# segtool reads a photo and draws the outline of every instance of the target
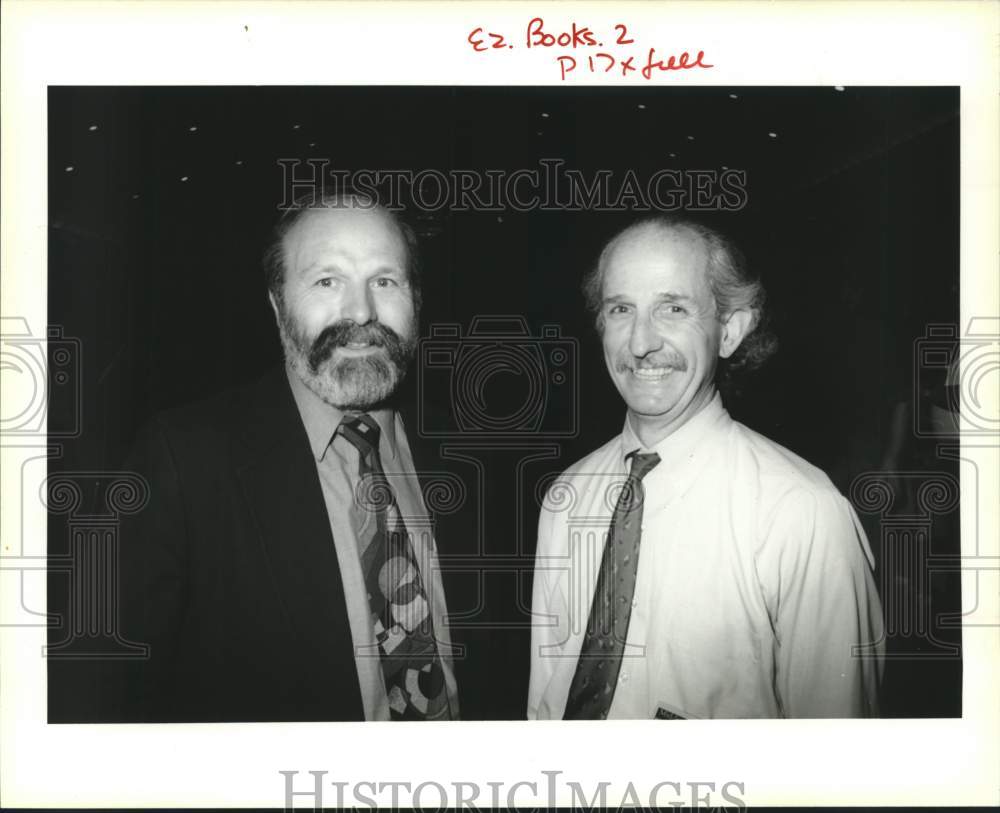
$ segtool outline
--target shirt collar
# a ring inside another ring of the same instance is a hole
[[[655,452],[659,455],[664,470],[671,470],[692,457],[695,451],[714,430],[731,420],[722,403],[720,394],[716,392],[708,404],[679,428],[649,448],[644,446],[631,426],[630,416],[626,416],[624,429],[621,436],[622,444],[620,452],[623,469],[628,472],[630,463],[625,459],[628,454],[637,450],[642,453]]]
[[[311,451],[316,461],[322,461],[338,426],[346,413],[324,401],[305,384],[298,375],[286,366],[286,372],[290,387],[308,436]],[[394,460],[397,455],[397,442],[394,411],[387,409],[380,409],[367,412],[378,423],[380,430],[379,454],[382,458]]]

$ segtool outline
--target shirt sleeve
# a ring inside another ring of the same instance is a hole
[[[557,659],[557,634],[555,598],[554,592],[557,588],[554,571],[549,565],[553,555],[553,535],[554,516],[543,504],[540,514],[533,582],[530,668],[527,715],[528,719],[537,719],[545,692],[552,680]]]
[[[882,612],[871,570],[872,557],[865,535],[852,507],[840,494],[801,490],[786,494],[767,518],[756,564],[776,640],[774,690],[785,718],[830,718],[878,716],[878,690],[884,655]]]

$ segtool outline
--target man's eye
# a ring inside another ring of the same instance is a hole
[[[332,278],[327,277],[325,278],[321,278],[317,280],[316,284],[321,287],[330,287],[334,284]]]
[[[386,277],[380,277],[382,278],[377,278],[374,282],[375,287],[386,288],[398,286],[398,283],[395,279]]]
[[[682,306],[670,303],[662,306],[660,311],[670,316],[686,315],[688,311]]]
[[[628,310],[628,306],[621,304],[611,305],[608,309],[608,315],[618,315],[626,313]]]

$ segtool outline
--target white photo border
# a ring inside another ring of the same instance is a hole
[[[625,79],[600,78],[580,84],[672,85],[953,85],[961,88],[961,320],[998,316],[998,160],[998,7],[988,2],[487,3],[71,2],[5,2],[2,38],[2,315],[24,317],[34,326],[46,324],[47,100],[48,85],[411,84],[560,85],[551,54],[532,52],[484,60],[466,41],[476,25],[517,32],[534,16],[608,30],[623,20],[645,40],[705,53],[714,69]],[[740,782],[746,805],[970,805],[997,802],[1000,636],[996,625],[964,629],[963,718],[942,720],[689,722],[681,726],[617,722],[577,724],[510,722],[393,727],[391,748],[384,724],[47,725],[45,628],[0,627],[0,718],[2,722],[1,786],[6,806],[282,807],[285,770],[299,771],[297,790],[308,786],[309,770],[327,771],[327,781],[474,782],[537,782],[538,796],[523,787],[515,797],[521,805],[546,804],[544,771],[562,771],[559,783],[611,781],[608,798],[619,801],[628,782],[644,793],[658,782]],[[979,482],[962,479],[963,552],[968,555],[978,541],[966,537],[979,524],[979,557],[999,556],[996,502],[999,449],[980,449]],[[2,544],[31,528],[44,535],[44,510],[35,503],[32,516],[19,515],[18,474],[4,462]],[[963,576],[963,594],[987,603],[983,617],[998,619],[996,572],[971,571]],[[20,596],[3,574],[2,617],[17,613]],[[613,742],[627,742],[628,761],[609,765],[605,748]],[[44,591],[31,603],[45,607]]]

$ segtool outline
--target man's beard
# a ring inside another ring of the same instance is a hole
[[[326,327],[312,342],[301,331],[287,312],[282,309],[279,327],[287,364],[312,391],[327,403],[341,410],[370,410],[383,404],[398,388],[415,353],[416,342],[414,335],[402,336],[380,322],[359,325],[349,320],[343,320]],[[334,358],[336,349],[355,342],[368,343],[372,349],[363,355]]]

